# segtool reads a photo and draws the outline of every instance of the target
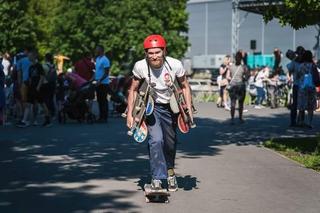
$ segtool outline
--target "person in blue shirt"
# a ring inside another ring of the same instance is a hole
[[[292,103],[290,109],[290,127],[297,127],[297,124],[300,123],[300,119],[304,120],[304,111],[299,111],[299,118],[297,121],[297,104],[298,98],[299,82],[297,76],[298,72],[299,72],[302,61],[302,55],[304,54],[305,50],[302,46],[298,46],[295,52],[295,56],[289,64],[287,64],[287,68],[289,72],[289,82],[293,83],[292,92]]]
[[[4,89],[5,79],[5,75],[4,70],[2,64],[2,63],[0,63],[0,125],[4,124],[5,110],[6,101],[5,100],[5,93]],[[1,59],[0,62],[3,62],[2,61]]]
[[[97,101],[99,106],[99,117],[98,121],[101,122],[107,122],[108,118],[108,101],[107,97],[108,93],[111,93],[111,90],[109,86],[109,77],[110,63],[109,59],[105,56],[104,47],[100,45],[98,45],[95,50],[96,54],[95,67],[95,80],[97,81],[96,88]]]
[[[30,50],[26,49],[21,57],[17,62],[16,66],[18,77],[18,85],[22,86],[21,87],[21,99],[23,104],[25,104],[27,100],[27,83],[29,79],[29,68],[31,64],[31,63],[28,57],[27,56]]]

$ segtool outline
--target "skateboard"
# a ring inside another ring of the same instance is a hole
[[[150,184],[145,184],[144,187],[144,191],[145,199],[147,203],[154,202],[169,203],[169,198],[170,194],[167,189],[156,190],[152,190]]]
[[[186,101],[182,90],[177,79],[170,85],[170,87],[173,93],[175,99],[178,106],[179,111],[178,122],[178,126],[179,130],[183,133],[188,133],[190,128],[194,128],[197,126],[196,125],[193,120],[191,114],[193,110],[190,112],[187,107]],[[194,106],[191,107],[194,109]]]
[[[147,137],[148,132],[147,129],[145,122],[144,122],[146,113],[148,115],[152,114],[154,107],[154,102],[150,94],[151,87],[150,86],[146,80],[144,80],[140,86],[137,94],[133,108],[132,115],[134,120],[133,123],[132,128],[126,133],[130,136],[133,136],[136,142],[140,143],[144,141]]]
[[[140,126],[141,127],[136,127],[136,128],[133,133],[133,137],[136,142],[140,143],[144,142],[147,137],[148,133],[148,131],[147,126],[143,120]]]

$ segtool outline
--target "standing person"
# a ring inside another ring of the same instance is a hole
[[[6,106],[5,93],[4,89],[5,81],[5,75],[2,63],[0,63],[0,125],[4,125],[5,123],[5,104]]]
[[[94,72],[93,71],[95,68],[95,66],[92,60],[91,54],[88,52],[87,51],[84,55],[84,57],[76,62],[75,62],[74,66],[75,70],[76,73],[83,78],[88,81],[92,80]]]
[[[22,115],[18,115],[23,117],[23,112],[24,112],[27,105],[28,86],[29,76],[29,68],[31,63],[28,57],[30,50],[29,48],[25,48],[24,52],[17,54],[14,61],[16,61],[13,73],[15,81],[14,89],[15,97],[17,103],[17,107],[20,108],[21,112]],[[20,121],[24,118],[19,117]]]
[[[99,106],[99,117],[98,121],[101,122],[107,122],[108,120],[108,113],[109,109],[107,96],[109,92],[111,94],[111,90],[109,86],[110,80],[109,82],[109,77],[110,63],[109,59],[105,56],[104,47],[100,45],[99,44],[96,48],[96,54],[95,75],[95,80],[97,81],[96,88],[97,101]]]
[[[220,67],[219,70],[220,76],[221,74],[220,87],[220,99],[222,100],[220,104],[222,108],[222,105],[226,110],[230,110],[230,108],[228,104],[228,93],[226,89],[226,88],[229,83],[227,78],[227,74],[229,71],[230,66],[231,62],[231,58],[230,55],[226,55],[223,61],[223,63]]]
[[[181,85],[183,93],[186,99],[187,106],[190,112],[192,112],[191,101],[191,94],[189,86],[182,63],[178,60],[171,57],[166,56],[166,40],[160,35],[150,35],[144,40],[145,58],[135,63],[133,70],[133,75],[134,75],[128,96],[128,104],[127,125],[130,129],[133,124],[132,112],[135,99],[140,82],[144,80],[148,81],[151,85],[155,85],[153,88],[154,92],[153,97],[155,104],[153,114],[147,117],[147,127],[150,136],[148,142],[150,163],[152,179],[151,184],[152,189],[162,189],[162,180],[165,179],[168,183],[169,191],[176,191],[178,187],[174,169],[175,164],[175,160],[177,140],[176,132],[177,122],[176,117],[170,108],[170,104],[169,104],[172,93],[168,85],[168,81],[172,82],[177,78]]]
[[[305,50],[302,46],[298,46],[296,49],[295,54],[295,58],[292,58],[292,60],[288,65],[287,63],[288,72],[289,70],[288,82],[293,84],[292,91],[292,103],[290,109],[290,127],[296,127],[297,125],[297,102],[298,98],[299,82],[297,78],[297,73],[299,72],[302,61],[302,55],[304,54]],[[299,118],[303,119],[304,121],[304,111],[299,111],[300,115]],[[298,123],[300,122],[299,120]]]
[[[27,105],[25,108],[24,112],[24,116],[23,120],[19,123],[18,122],[17,126],[22,128],[27,127],[29,126],[28,117],[32,107],[34,107],[39,103],[42,107],[44,111],[45,115],[45,120],[42,126],[47,127],[51,126],[51,124],[50,115],[47,107],[44,103],[44,98],[46,94],[46,90],[42,87],[44,82],[46,81],[45,72],[43,69],[42,65],[38,62],[37,57],[38,59],[38,54],[36,50],[32,50],[28,55],[29,61],[30,59],[31,64],[29,68],[29,78],[28,82],[26,82],[28,88],[28,92]],[[34,121],[36,121],[36,113],[34,113]]]
[[[274,62],[273,71],[275,71],[281,67],[281,53],[280,49],[276,48],[274,50],[274,54],[273,52],[275,60]]]
[[[5,52],[3,56],[2,62],[3,70],[5,77],[7,78],[11,75],[10,71],[11,69],[10,54],[7,52]]]
[[[308,51],[305,51],[302,57],[302,63],[299,70],[297,74],[297,79],[299,83],[297,106],[297,107],[299,111],[303,111],[307,110],[308,114],[308,120],[306,124],[304,121],[304,117],[300,117],[298,125],[301,126],[306,126],[306,127],[311,129],[312,127],[313,112],[316,110],[317,103],[316,102],[316,84],[319,85],[319,74],[317,70],[316,65],[314,64],[311,51],[307,50]],[[299,117],[303,115],[299,113]]]
[[[54,59],[52,54],[51,53],[47,53],[45,56],[45,63],[43,64],[43,68],[45,72],[45,79],[42,86],[42,90],[44,93],[45,103],[50,113],[51,117],[54,117],[55,115],[56,110],[55,107],[54,98],[56,89],[57,79],[57,72],[56,68],[54,64]]]
[[[242,124],[244,122],[243,118],[244,98],[245,100],[246,90],[245,81],[249,76],[250,75],[246,66],[242,64],[242,52],[238,51],[235,56],[235,64],[233,64],[230,68],[230,72],[228,73],[228,77],[230,86],[229,93],[231,101],[231,123],[233,126],[234,122],[234,116],[235,112],[236,102],[238,99],[239,109],[239,119]]]
[[[255,109],[259,109],[263,108],[262,104],[265,99],[266,94],[265,91],[264,87],[264,83],[267,79],[268,78],[268,74],[269,72],[267,67],[265,67],[259,71],[255,77],[255,85],[257,90],[257,94],[255,106]]]

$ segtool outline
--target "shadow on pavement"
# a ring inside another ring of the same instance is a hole
[[[140,189],[149,181],[149,166],[147,150],[147,143],[141,144],[136,144],[126,135],[123,120],[114,117],[109,124],[78,125],[68,124],[61,126],[57,125],[51,128],[31,127],[27,129],[19,129],[12,127],[1,129],[0,144],[0,212],[86,212],[104,209],[116,211],[127,211],[134,212],[141,207],[127,199],[140,191],[123,190],[132,187],[135,178],[140,180],[136,183]],[[224,121],[206,118],[196,118],[197,128],[191,130],[190,134],[184,135],[179,134],[178,151],[180,158],[200,158],[204,156],[212,156],[222,154],[219,146],[231,144],[244,145],[256,145],[263,141],[272,137],[278,137],[312,135],[317,133],[318,128],[311,130],[287,128],[288,114],[278,114],[267,117],[259,117],[251,115],[245,116],[245,124],[230,125],[228,121]],[[185,174],[177,179],[179,188],[186,191],[196,189],[200,182],[190,174]],[[319,118],[318,114],[315,119]]]

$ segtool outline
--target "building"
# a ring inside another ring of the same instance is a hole
[[[189,32],[188,34],[190,46],[186,55],[187,57],[191,57],[199,55],[231,54],[231,48],[232,16],[232,0],[189,0],[187,4],[187,10],[189,14]],[[239,44],[239,48],[250,52],[250,40],[256,40],[256,48],[255,52],[260,52],[263,54],[272,54],[275,47],[280,48],[284,53],[288,49],[294,49],[298,46],[301,45],[308,49],[312,50],[316,42],[316,38],[315,37],[318,33],[317,29],[313,26],[298,30],[295,30],[287,25],[283,27],[275,20],[265,24],[263,20],[262,16],[251,13],[240,11],[240,21]]]

